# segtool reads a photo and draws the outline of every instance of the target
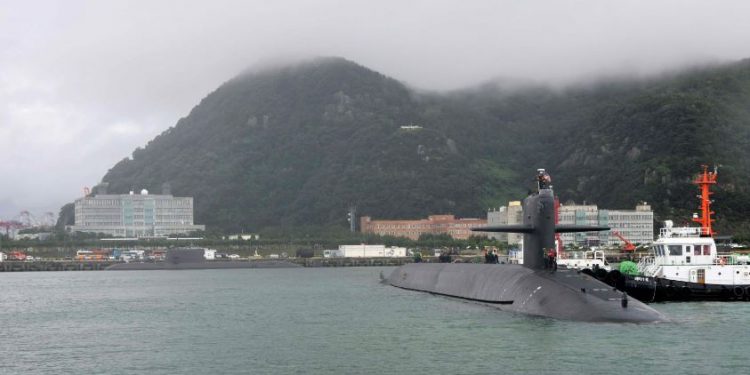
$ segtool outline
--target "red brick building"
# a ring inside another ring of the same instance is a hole
[[[469,218],[457,219],[452,215],[430,215],[427,219],[415,220],[373,220],[368,216],[364,216],[360,218],[360,230],[364,233],[374,233],[380,235],[384,235],[405,237],[417,240],[421,234],[447,234],[456,239],[466,239],[470,236],[487,236],[483,232],[471,232],[472,227],[486,226],[487,220],[483,219]]]

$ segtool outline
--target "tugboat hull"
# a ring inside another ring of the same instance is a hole
[[[750,301],[750,284],[744,285],[730,285],[695,283],[644,276],[637,276],[623,275],[622,279],[611,285],[619,287],[633,297],[643,302],[693,301]]]

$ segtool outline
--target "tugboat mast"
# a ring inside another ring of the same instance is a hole
[[[708,172],[708,165],[702,165],[703,172],[692,182],[697,185],[698,185],[701,192],[700,198],[701,202],[700,206],[701,214],[699,218],[696,213],[692,219],[693,221],[701,224],[701,236],[712,237],[715,233],[712,228],[712,222],[714,221],[710,216],[715,213],[710,210],[711,199],[710,196],[714,194],[710,190],[710,186],[717,184],[717,176],[718,172],[716,166],[713,172]]]

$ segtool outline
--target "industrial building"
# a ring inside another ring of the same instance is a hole
[[[165,237],[172,234],[184,234],[195,231],[205,231],[205,225],[194,225],[193,220],[193,197],[175,197],[170,194],[151,195],[144,188],[139,195],[131,191],[129,194],[106,194],[106,190],[101,194],[94,194],[75,200],[75,224],[67,227],[70,232],[80,232],[101,233],[116,237]]]
[[[472,232],[471,228],[487,225],[487,220],[483,219],[469,218],[456,219],[454,215],[430,215],[427,219],[415,220],[373,220],[368,216],[364,216],[360,218],[360,229],[362,233],[373,233],[384,236],[406,237],[417,241],[422,234],[447,234],[456,239],[466,239],[472,236],[486,236],[486,234],[478,232]]]
[[[574,244],[580,246],[620,246],[623,242],[612,233],[615,231],[632,243],[639,244],[651,244],[654,239],[654,216],[650,205],[645,202],[638,203],[634,210],[617,210],[601,209],[596,205],[560,204],[558,211],[560,224],[590,225],[594,226],[598,225],[611,227],[611,231],[576,233],[566,233],[560,235],[564,245]],[[520,224],[522,220],[521,202],[515,201],[496,209],[488,210],[487,219],[488,225]],[[519,244],[522,236],[515,234],[492,233],[490,236],[513,245]]]

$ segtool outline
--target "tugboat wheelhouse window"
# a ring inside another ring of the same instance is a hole
[[[682,255],[683,253],[682,249],[682,245],[668,245],[669,255],[673,256],[678,255]]]

